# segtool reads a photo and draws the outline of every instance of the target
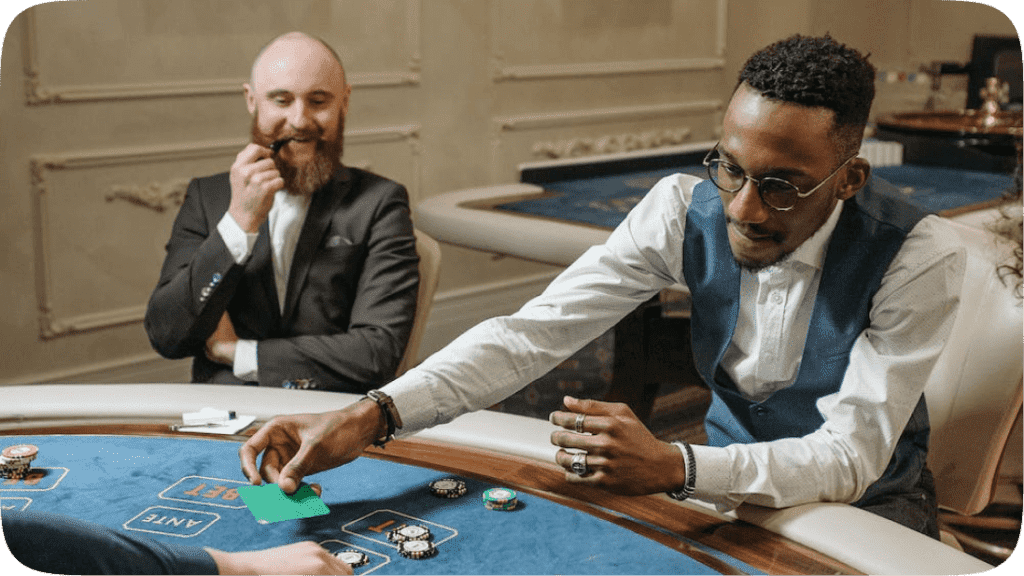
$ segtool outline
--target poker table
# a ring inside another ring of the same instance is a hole
[[[623,497],[566,483],[548,438],[554,428],[546,421],[488,411],[466,415],[452,422],[367,451],[364,457],[342,467],[306,478],[322,486],[326,515],[260,524],[238,496],[238,488],[246,484],[236,456],[240,442],[275,414],[317,412],[339,408],[359,399],[352,395],[314,391],[172,384],[131,385],[45,385],[4,387],[0,416],[0,442],[5,446],[30,442],[40,450],[25,478],[0,482],[0,510],[32,510],[61,513],[160,540],[236,551],[258,549],[312,539],[333,551],[348,549],[363,551],[370,561],[355,573],[646,573],[973,573],[990,566],[907,529],[846,505],[824,505],[779,511],[743,507],[735,513],[721,514],[696,502],[679,503],[664,496]],[[257,417],[256,423],[236,435],[218,436],[172,430],[186,412],[196,412],[206,406]],[[424,559],[404,558],[387,538],[387,529],[405,523],[429,527],[438,554]],[[487,509],[480,495],[493,486],[517,491],[519,506],[509,511]],[[465,481],[468,492],[460,498],[439,498],[429,491],[430,481],[452,477]]]

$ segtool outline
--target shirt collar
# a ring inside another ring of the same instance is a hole
[[[791,262],[799,262],[817,269],[822,269],[828,242],[837,224],[844,202],[839,200],[831,215],[821,227],[795,250],[786,261]]]

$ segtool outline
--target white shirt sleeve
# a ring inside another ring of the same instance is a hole
[[[493,318],[474,327],[415,368],[382,389],[392,397],[404,423],[402,435],[449,421],[466,412],[486,408],[518,391],[616,324],[620,319],[668,285],[681,282],[683,193],[688,193],[697,178],[677,175],[665,178],[654,187],[613,232],[605,244],[592,247],[548,286],[543,293],[511,316]]]
[[[238,224],[227,211],[218,223],[217,229],[225,243],[226,247],[232,255],[236,263],[243,264],[250,256],[258,236],[256,233],[246,233]]]
[[[929,216],[916,225],[893,260],[872,303],[869,327],[856,339],[839,392],[819,399],[817,406],[825,420],[823,426],[807,436],[753,444],[737,444],[722,448],[693,445],[696,465],[696,498],[717,504],[721,510],[731,509],[743,502],[778,508],[816,501],[854,502],[883,474],[901,434],[921,396],[925,384],[951,330],[958,305],[965,259],[963,250],[940,217]]]
[[[258,357],[257,350],[258,342],[254,340],[239,339],[236,343],[233,371],[234,375],[241,380],[251,382],[258,381]]]
[[[245,232],[227,211],[218,223],[217,228],[227,248],[238,265],[246,262],[250,255],[259,234]],[[248,340],[239,340],[236,344],[233,372],[236,377],[245,381],[257,381],[257,360],[256,341]]]

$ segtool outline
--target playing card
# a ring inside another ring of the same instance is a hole
[[[292,495],[285,494],[276,483],[257,486],[242,486],[237,489],[239,494],[257,521],[263,524],[287,520],[325,515],[329,513],[329,509],[309,485],[304,484]]]

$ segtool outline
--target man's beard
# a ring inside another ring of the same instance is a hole
[[[323,130],[309,131],[302,133],[285,133],[273,135],[262,132],[258,126],[258,113],[253,116],[251,131],[252,142],[268,147],[277,138],[316,137],[317,141],[314,156],[310,161],[295,165],[285,162],[278,153],[272,157],[285,183],[285,190],[292,195],[309,197],[330,181],[335,171],[340,167],[344,141],[344,117],[339,118],[336,141],[327,141],[319,138]]]

